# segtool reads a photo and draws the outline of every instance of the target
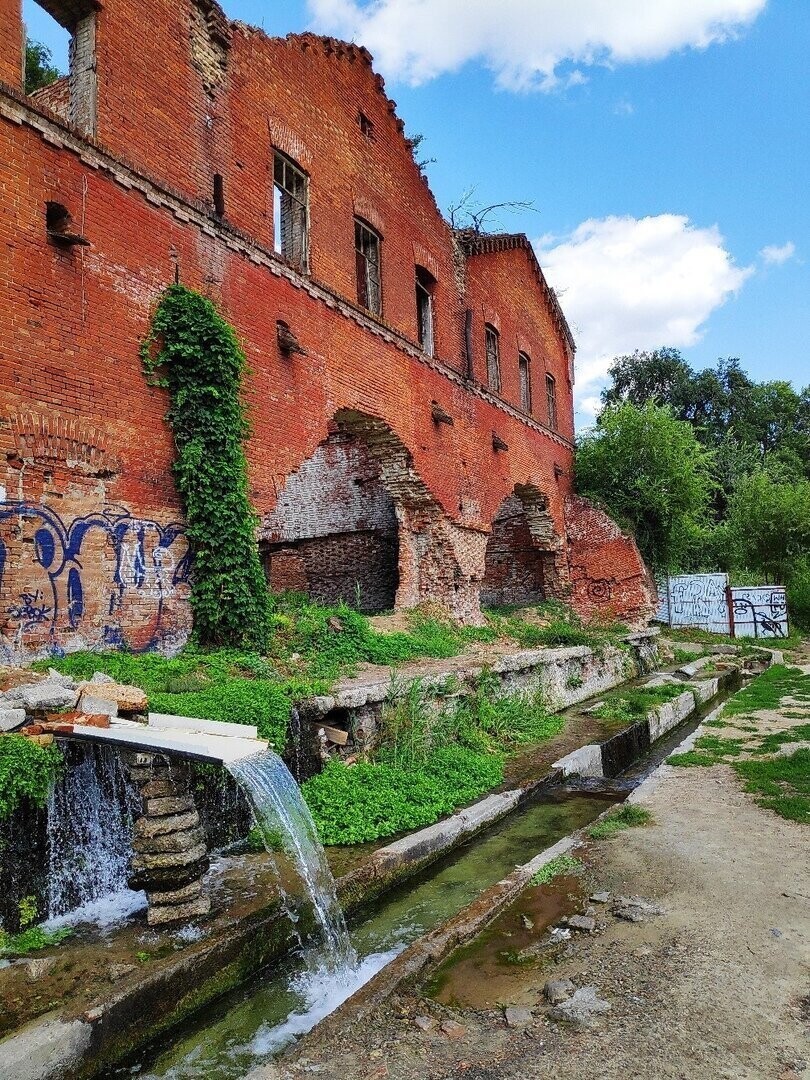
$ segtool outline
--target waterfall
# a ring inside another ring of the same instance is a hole
[[[93,745],[71,748],[69,764],[53,788],[47,805],[48,877],[47,898],[49,919],[60,918],[98,900],[115,895],[133,896],[126,887],[131,854],[132,816],[137,804],[137,792],[129,780],[114,749]]]
[[[271,751],[267,750],[231,763],[226,766],[246,793],[252,805],[257,824],[268,851],[272,853],[280,844],[291,859],[307,890],[322,937],[322,949],[318,959],[330,973],[340,975],[347,974],[356,967],[357,958],[348,936],[345,920],[337,898],[334,880],[309,810],[292,775],[280,757]]]

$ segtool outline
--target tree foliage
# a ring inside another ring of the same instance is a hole
[[[53,65],[51,51],[42,43],[27,39],[25,53],[25,94],[31,94],[38,90],[55,82],[62,74],[58,68]]]
[[[683,555],[684,538],[706,521],[712,490],[713,453],[699,443],[690,424],[676,418],[669,408],[648,401],[640,407],[627,401],[604,408],[598,426],[581,440],[577,457],[577,486],[581,493],[605,505],[618,522],[632,531],[646,560],[655,568],[675,568]]]
[[[177,453],[173,471],[187,520],[187,534],[193,556],[191,599],[196,635],[201,645],[261,648],[266,644],[268,629],[268,589],[259,558],[256,540],[257,520],[248,496],[247,468],[243,444],[249,432],[240,396],[245,357],[234,331],[205,297],[177,283],[165,291],[155,313],[151,332],[142,348],[144,367],[153,384],[167,388],[171,399],[167,418],[173,430]]]
[[[810,551],[810,481],[787,481],[781,476],[774,477],[766,470],[759,470],[741,480],[730,499],[728,521],[733,541],[736,546],[735,561],[741,565],[761,570],[771,582],[783,583],[788,579],[795,564]]]

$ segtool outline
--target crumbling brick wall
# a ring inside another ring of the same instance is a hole
[[[566,499],[566,525],[572,589],[571,600],[574,607],[586,619],[596,618],[605,621],[618,618],[630,624],[643,624],[653,616],[657,605],[657,595],[654,582],[632,538],[623,533],[609,516],[586,499],[572,495]]]

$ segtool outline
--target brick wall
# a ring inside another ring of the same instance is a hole
[[[572,603],[584,617],[606,620],[619,618],[631,624],[647,622],[656,611],[657,597],[654,581],[643,561],[634,540],[623,533],[609,517],[587,500],[577,496],[569,496],[566,500],[566,520],[569,560],[571,569]]]
[[[518,490],[540,493],[558,592],[566,587],[564,498],[570,491],[572,456],[570,345],[562,316],[526,246],[511,239],[495,251],[462,250],[439,213],[366,50],[305,34],[278,40],[226,19],[209,0],[120,0],[95,14],[96,141],[23,98],[0,91],[0,190],[11,212],[0,217],[0,462],[0,622],[0,650],[7,654],[122,642],[133,648],[174,648],[189,631],[188,570],[181,511],[171,479],[173,447],[164,392],[145,384],[138,352],[160,292],[176,278],[211,297],[238,331],[251,369],[244,393],[253,432],[247,448],[251,497],[262,521],[261,540],[297,551],[283,574],[342,593],[352,575],[337,570],[338,536],[379,578],[378,602],[391,593],[391,530],[378,515],[398,524],[397,606],[438,599],[461,618],[477,621],[488,534],[499,506]],[[273,147],[292,157],[310,178],[310,274],[302,276],[272,252]],[[367,221],[382,235],[382,318],[356,306],[354,215]],[[543,403],[542,372],[556,373],[560,431],[550,431],[540,406],[531,417],[520,407],[516,350],[531,355],[536,407]],[[415,266],[424,266],[435,279],[435,356],[424,355],[416,340]],[[497,396],[483,386],[483,325],[494,319],[501,330],[503,385]],[[45,234],[45,204],[50,200],[68,209],[71,233],[85,237],[89,246],[60,245]],[[0,63],[7,74],[16,44],[14,6],[0,0]],[[277,342],[277,321],[288,323],[305,352],[285,354]],[[213,175],[223,177],[225,214],[218,218],[212,204]],[[466,311],[472,310],[472,378],[467,377]],[[371,139],[357,122],[361,111],[372,125]],[[148,24],[150,48],[137,46]]]

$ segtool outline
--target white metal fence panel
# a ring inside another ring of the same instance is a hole
[[[659,606],[656,618],[673,627],[694,627],[720,634],[729,634],[731,630],[726,592],[728,581],[727,574],[695,574],[670,577],[659,584]]]
[[[731,597],[735,637],[785,637],[788,633],[788,619],[785,587],[775,586],[760,586],[758,587],[734,587],[731,591]]]

